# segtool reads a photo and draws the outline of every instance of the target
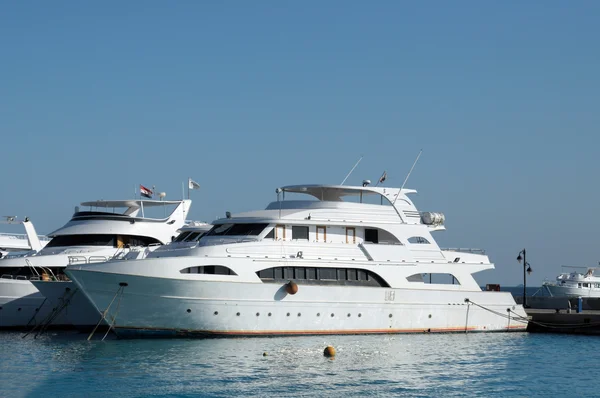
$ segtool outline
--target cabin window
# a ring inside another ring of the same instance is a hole
[[[319,242],[326,242],[326,226],[317,226],[316,229],[316,240]]]
[[[223,224],[214,226],[207,234],[207,236],[256,236],[260,234],[269,224],[257,223],[251,223],[249,224]]]
[[[83,235],[62,235],[54,237],[45,247],[57,247],[80,246],[105,246],[116,247],[116,235],[88,234]]]
[[[356,229],[353,227],[347,227],[346,230],[346,243],[353,244],[357,243],[356,242]]]
[[[581,288],[582,286],[582,284],[580,283],[578,283],[578,288]]]
[[[430,244],[430,243],[426,238],[418,236],[415,236],[408,239],[408,242],[412,244]]]
[[[376,229],[365,229],[365,242],[376,243],[380,242],[379,241],[378,236],[378,230]]]
[[[234,271],[224,266],[216,265],[209,266],[204,266],[190,267],[180,270],[180,273],[195,274],[200,274],[223,275],[238,275]]]
[[[275,235],[275,228],[274,228],[270,230],[268,234],[265,235],[263,239],[274,239]]]
[[[308,240],[309,238],[309,227],[307,226],[292,226],[292,239],[295,240]]]
[[[588,283],[583,283],[583,287],[588,288],[589,287]]]
[[[201,236],[201,232],[193,232],[187,236],[184,240],[187,241],[191,241],[196,239],[200,234]]]
[[[428,273],[424,274],[415,274],[410,276],[406,278],[409,282],[413,282],[429,284],[447,284],[460,285],[459,281],[454,275],[446,273]]]
[[[192,233],[191,231],[185,231],[181,233],[174,239],[174,242],[180,242],[184,240],[188,235]]]
[[[349,268],[305,267],[276,267],[255,272],[263,282],[279,283],[288,280],[294,280],[300,283],[316,285],[331,285],[354,286],[385,287],[390,287],[380,276],[369,270]]]

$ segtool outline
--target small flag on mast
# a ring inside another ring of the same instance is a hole
[[[384,172],[380,178],[379,181],[379,183],[383,183],[386,179],[387,177],[387,173],[385,170]]]
[[[188,180],[188,187],[190,190],[199,189],[200,189],[200,184],[199,184],[191,179],[190,177]]]
[[[153,192],[153,191],[147,188],[142,185],[140,185],[140,195],[147,198],[152,198]]]

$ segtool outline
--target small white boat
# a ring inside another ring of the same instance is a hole
[[[562,273],[556,277],[556,283],[548,282],[543,282],[543,287],[548,291],[551,296],[582,297],[600,297],[600,277],[595,275],[594,272],[600,268],[596,267],[562,267],[565,268],[575,268],[586,269],[586,273],[575,271],[574,272]]]

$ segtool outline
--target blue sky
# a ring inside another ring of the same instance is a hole
[[[593,265],[600,261],[597,227],[600,220],[597,154],[599,121],[600,2],[519,1],[405,2],[399,1],[209,2],[109,1],[105,2],[4,2],[0,7],[0,123],[3,177],[0,213],[31,217],[40,232],[49,232],[68,221],[75,205],[84,200],[131,198],[135,184],[155,185],[172,199],[181,197],[181,182],[192,176],[203,188],[193,194],[192,218],[210,221],[225,213],[262,208],[275,197],[276,186],[303,183],[339,183],[361,154],[364,158],[348,182],[358,184],[364,178],[376,179],[387,169],[389,186],[399,186],[421,147],[424,152],[407,186],[420,192],[412,198],[420,209],[445,212],[448,230],[436,236],[442,246],[484,247],[498,268],[478,275],[479,283],[521,284],[522,268],[514,261],[519,250],[525,246],[534,272],[529,283],[535,284],[558,273],[561,265]]]

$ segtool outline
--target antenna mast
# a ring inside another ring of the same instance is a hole
[[[421,155],[423,150],[421,149],[413,164],[404,181],[397,195],[392,204],[393,205],[394,205],[401,192],[409,178],[413,170]]]
[[[354,166],[346,176],[343,181],[342,181],[340,185],[343,185],[347,179],[351,174],[360,162],[362,160],[363,156],[361,156],[358,160]]]

